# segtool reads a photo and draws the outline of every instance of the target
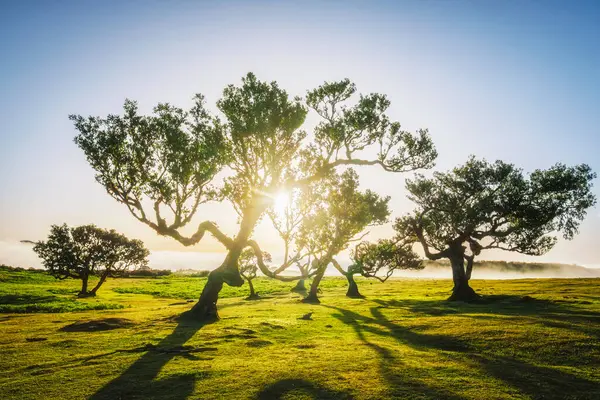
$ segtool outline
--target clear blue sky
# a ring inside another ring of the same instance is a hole
[[[469,154],[513,162],[528,170],[547,167],[556,162],[587,163],[600,173],[600,1],[439,1],[241,2],[141,1],[5,1],[0,8],[0,191],[0,262],[23,262],[15,241],[43,238],[51,223],[96,223],[144,239],[151,249],[177,251],[183,248],[169,239],[159,238],[136,221],[96,183],[83,155],[72,142],[75,132],[67,117],[70,113],[102,115],[119,111],[125,97],[137,99],[144,110],[161,101],[187,106],[193,93],[202,92],[213,105],[225,84],[238,82],[243,74],[253,70],[261,79],[276,80],[296,96],[326,80],[350,77],[362,92],[384,92],[392,99],[391,115],[409,129],[428,127],[440,153],[438,169],[446,169],[464,161]],[[574,241],[561,244],[542,259],[600,265],[600,212],[595,208],[584,223],[581,235]],[[370,170],[361,173],[370,187],[391,196],[395,216],[410,210],[403,188],[404,177]],[[215,206],[206,212],[232,233],[235,227],[225,207]],[[193,250],[220,251],[218,245],[210,239]],[[384,235],[390,230],[383,226],[372,233]],[[257,234],[268,242],[270,235],[260,230]],[[504,258],[494,254],[487,258]]]

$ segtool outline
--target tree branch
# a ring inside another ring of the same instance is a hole
[[[336,259],[332,258],[331,261],[334,266],[342,275],[346,276],[350,273],[345,271],[344,271],[340,264],[339,263]]]
[[[253,249],[255,255],[257,260],[257,264],[262,273],[266,276],[275,279],[286,282],[296,281],[297,280],[304,279],[307,277],[302,276],[284,277],[276,274],[269,270],[269,269],[264,263],[263,257],[263,253],[258,244],[253,240],[248,240],[247,245]]]
[[[422,246],[425,254],[428,259],[433,260],[437,260],[445,257],[445,250],[437,253],[432,253],[429,248],[429,246],[423,234],[423,229],[419,226],[413,225],[413,230],[418,239]]]

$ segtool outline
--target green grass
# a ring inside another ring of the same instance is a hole
[[[156,297],[184,299],[196,299],[206,283],[207,278],[199,277],[190,277],[178,275],[173,275],[169,276],[149,279],[138,279],[130,281],[127,285],[122,285],[112,290],[119,293],[144,294],[148,294]],[[253,282],[256,291],[262,296],[267,296],[281,294],[287,294],[293,285],[289,283],[266,278],[256,278]],[[243,297],[248,295],[248,286],[236,287],[224,286],[220,294],[221,298]],[[334,287],[345,287],[347,281],[340,279],[330,279],[324,281],[321,286],[323,290]]]
[[[58,280],[41,271],[19,271],[0,267],[0,313],[27,313],[48,312],[53,313],[72,312],[90,310],[124,309],[124,304],[114,303],[108,303],[96,298],[78,299],[76,295],[80,288],[81,282],[76,280]]]
[[[256,284],[268,298],[257,301],[243,301],[247,288],[227,289],[227,296],[219,302],[221,321],[206,325],[176,317],[192,305],[180,299],[196,298],[205,281],[201,278],[170,278],[109,280],[93,301],[120,304],[124,309],[70,313],[0,314],[0,399],[10,399],[348,399],[600,399],[600,298],[597,279],[485,281],[473,281],[473,286],[486,297],[480,304],[446,303],[451,282],[447,280],[393,280],[384,284],[362,280],[358,283],[366,299],[346,299],[343,279],[325,279],[320,305],[300,304],[298,295],[288,292],[293,285],[261,280]],[[77,289],[77,282],[45,280],[32,285],[55,296],[69,296],[68,291]],[[297,319],[312,311],[312,321]]]

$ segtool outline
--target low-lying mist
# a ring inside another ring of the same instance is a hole
[[[472,279],[509,279],[532,278],[587,278],[600,277],[600,269],[590,268],[572,264],[521,262],[491,261],[479,261],[474,264],[472,275]],[[426,261],[424,269],[416,271],[398,271],[393,275],[397,277],[443,278],[451,278],[452,276],[449,262],[441,261]]]
[[[508,279],[531,278],[585,278],[600,277],[600,268],[588,268],[573,264],[524,262],[488,261],[477,261],[474,266],[472,279]],[[212,270],[220,265],[225,255],[225,253],[162,251],[152,251],[149,258],[151,269],[168,269],[173,271],[188,270]],[[33,252],[30,245],[0,241],[0,264],[5,264],[10,266],[28,268],[43,268],[41,261]],[[448,279],[452,278],[451,269],[449,263],[445,261],[425,261],[425,268],[421,270],[396,271],[393,276],[398,277]],[[338,261],[346,268],[351,261],[348,257],[342,255]],[[338,271],[331,267],[326,272],[326,276],[340,276]],[[274,265],[282,262],[281,256],[274,254],[273,259]],[[299,273],[296,268],[292,268],[285,274],[290,275],[295,275]]]

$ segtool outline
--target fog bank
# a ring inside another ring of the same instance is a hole
[[[600,264],[594,269],[572,264],[517,262],[493,261],[481,261],[475,263],[472,279],[508,279],[531,278],[579,278],[600,277]],[[166,269],[174,271],[191,269],[196,270],[212,270],[218,267],[225,257],[225,253],[215,252],[151,251],[149,258],[149,266],[154,269]],[[41,261],[32,250],[31,245],[14,242],[0,241],[0,264],[26,268],[43,268]],[[447,279],[451,278],[451,269],[447,262],[439,262],[425,261],[425,269],[414,271],[395,271],[394,277],[424,278]],[[346,256],[341,256],[338,260],[345,269],[350,263],[350,259]],[[339,272],[331,266],[326,272],[326,276],[339,276]],[[278,266],[282,261],[282,256],[273,255],[273,264]],[[298,274],[297,268],[291,268],[286,274],[293,275]]]

